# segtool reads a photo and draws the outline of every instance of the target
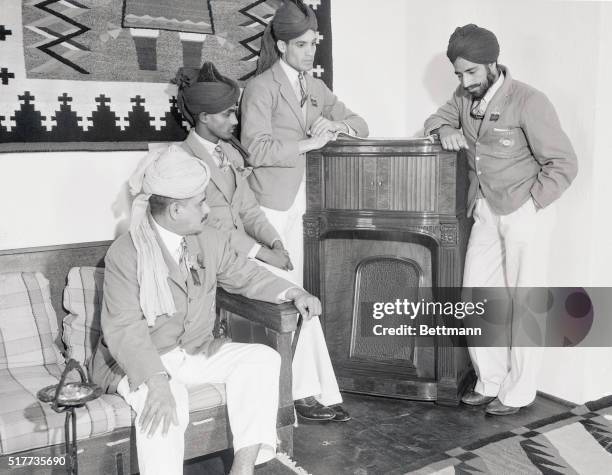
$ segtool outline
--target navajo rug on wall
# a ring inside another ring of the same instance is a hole
[[[213,61],[222,73],[238,80],[243,85],[254,74],[262,32],[282,0],[3,0],[0,18],[0,151],[103,150],[145,150],[148,142],[183,140],[187,132],[175,104],[176,87],[169,82],[181,66],[197,67],[205,60]],[[316,12],[319,23],[319,42],[313,75],[321,78],[332,87],[330,0],[305,0]]]

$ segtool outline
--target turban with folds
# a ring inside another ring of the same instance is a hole
[[[309,30],[318,31],[318,23],[314,11],[300,0],[285,0],[282,5],[278,8],[273,18],[269,23],[264,32],[261,42],[260,55],[257,70],[257,74],[259,74],[267,69],[279,58],[276,49],[276,41],[281,40],[286,42],[299,37]]]
[[[237,83],[231,79],[220,74],[212,62],[205,62],[200,69],[181,67],[173,81],[178,85],[177,102],[179,109],[186,120],[193,126],[197,121],[198,115],[202,112],[217,114],[236,104],[240,95],[240,89]]]
[[[165,314],[172,315],[176,309],[167,280],[169,272],[150,222],[151,217],[148,211],[148,199],[153,194],[178,199],[187,199],[202,193],[208,184],[210,172],[206,164],[175,144],[168,147],[151,151],[142,159],[129,180],[130,191],[135,197],[132,207],[132,217],[129,231],[137,253],[137,277],[140,288],[140,305],[149,326],[153,326],[157,316]]]
[[[470,24],[460,27],[458,27],[450,37],[447,52],[447,57],[453,64],[458,57],[461,57],[468,61],[479,64],[489,64],[497,61],[499,54],[500,48],[495,34],[488,30],[480,27],[474,24]]]

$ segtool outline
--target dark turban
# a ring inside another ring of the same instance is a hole
[[[269,23],[264,32],[261,42],[260,55],[257,70],[257,74],[259,74],[267,69],[279,58],[276,49],[276,41],[280,40],[286,42],[299,37],[309,30],[318,31],[318,24],[316,16],[312,9],[306,5],[300,0],[285,0],[277,10],[273,18]]]
[[[276,40],[288,41],[297,38],[309,30],[317,31],[318,27],[317,19],[312,9],[307,6],[300,0],[295,1],[287,0],[277,10],[271,22],[274,36]]]
[[[458,57],[461,57],[468,61],[479,64],[489,64],[497,61],[499,55],[500,47],[495,34],[488,30],[480,27],[474,24],[469,24],[462,27],[458,27],[450,37],[447,52],[447,56],[453,64]]]
[[[240,88],[235,81],[220,74],[212,62],[205,62],[200,70],[193,68],[180,68],[173,82],[178,85],[177,104],[184,118],[194,127],[198,116],[201,112],[216,114],[236,104],[240,95]]]

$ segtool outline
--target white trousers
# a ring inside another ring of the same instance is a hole
[[[136,412],[136,441],[140,474],[178,475],[183,473],[184,445],[184,434],[189,421],[189,410],[188,391],[190,387],[207,383],[225,383],[227,408],[233,439],[234,452],[253,445],[262,444],[256,460],[258,464],[269,460],[275,456],[280,363],[280,354],[265,345],[254,344],[226,343],[211,358],[204,355],[190,355],[178,347],[160,357],[170,377],[170,388],[175,399],[179,424],[171,425],[167,434],[163,437],[161,423],[155,434],[151,437],[141,431],[139,420],[149,390],[144,382],[136,391],[130,391],[127,376],[120,381],[117,391]]]
[[[473,213],[474,221],[467,248],[463,283],[464,287],[505,287],[509,288],[545,286],[548,263],[548,248],[556,212],[554,204],[537,211],[534,202],[530,199],[516,211],[507,215],[498,215],[493,212],[485,199],[478,199]],[[474,391],[487,396],[497,396],[504,405],[521,408],[531,403],[536,398],[537,379],[543,351],[543,347],[469,347],[470,356],[478,379]],[[515,314],[511,316],[515,321],[522,316]]]
[[[292,383],[294,400],[314,395],[322,405],[331,405],[341,403],[342,399],[332,365],[319,318],[315,317],[308,321],[303,320],[295,353],[292,366],[293,379]],[[294,202],[288,211],[280,211],[261,207],[270,222],[280,234],[282,241],[288,252],[294,267],[293,271],[285,271],[276,267],[257,261],[273,273],[298,285],[303,287],[303,225],[302,218],[306,210],[306,201],[305,180],[303,180],[299,188]]]

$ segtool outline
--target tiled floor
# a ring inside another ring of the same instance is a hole
[[[432,403],[418,402],[350,394],[344,394],[345,403],[353,418],[347,423],[317,423],[301,422],[294,435],[294,461],[312,475],[385,475],[400,475],[443,458],[445,452],[459,446],[465,446],[480,439],[503,433],[541,419],[567,411],[567,406],[543,397],[538,397],[533,405],[512,416],[498,417],[485,416],[482,408],[464,406],[454,407],[443,407]],[[223,475],[226,469],[220,459],[215,457],[186,465],[185,474]],[[257,470],[256,475],[265,475],[265,471]],[[226,459],[226,468],[232,462]]]
[[[343,397],[354,419],[346,423],[301,423],[294,435],[294,459],[305,469],[314,475],[330,475],[351,474],[362,475],[401,474],[428,464],[444,457],[444,452],[458,446],[463,446],[480,439],[502,433],[540,419],[567,411],[567,406],[541,397],[531,406],[512,416],[496,417],[485,416],[482,408],[462,406],[456,407],[444,407],[428,403],[347,394]]]

